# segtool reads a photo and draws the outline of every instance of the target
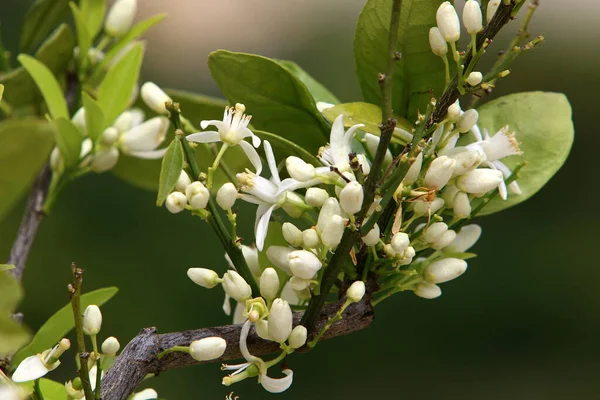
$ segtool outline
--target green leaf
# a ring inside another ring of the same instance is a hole
[[[263,140],[268,140],[272,146],[278,158],[282,159],[288,156],[295,156],[299,157],[315,166],[322,166],[322,164],[315,156],[293,142],[273,133],[255,130],[254,133]]]
[[[79,9],[75,3],[71,2],[69,5],[74,19],[77,32],[79,52],[79,62],[80,68],[86,65],[88,58],[88,52],[91,47],[92,43],[92,38],[89,33],[86,24],[85,16],[83,14]]]
[[[310,152],[316,153],[320,147],[324,145],[329,135],[329,126],[316,108],[315,102],[305,85],[286,68],[274,60],[255,55],[218,50],[210,54],[208,63],[213,77],[228,100],[232,103],[243,103],[252,117],[252,123],[255,128],[278,134],[296,143]]]
[[[54,118],[69,118],[68,108],[61,88],[52,71],[41,62],[32,57],[25,54],[22,54],[17,57],[19,61],[35,81],[45,100],[51,116]]]
[[[23,52],[30,52],[38,44],[54,29],[64,21],[68,13],[68,6],[69,0],[37,0],[28,11],[25,17],[20,38],[20,50]]]
[[[199,127],[201,120],[221,120],[226,106],[229,105],[227,101],[223,99],[207,96],[184,91],[169,89],[164,90],[175,102],[179,103],[182,115],[190,121],[194,126]]]
[[[82,97],[83,105],[85,109],[85,120],[87,132],[88,136],[95,142],[101,135],[104,129],[104,118],[103,113],[100,107],[96,101],[86,92],[82,92]]]
[[[325,102],[333,104],[337,104],[340,103],[336,96],[332,94],[329,90],[316,80],[299,66],[295,63],[291,61],[280,60],[279,63],[287,69],[304,84],[312,96],[315,102]]]
[[[175,138],[169,146],[163,158],[159,180],[158,194],[156,203],[160,208],[176,184],[184,165],[184,159],[183,148],[180,139]]]
[[[0,272],[7,271],[15,268],[15,265],[9,264],[0,264]]]
[[[40,389],[44,397],[44,400],[63,400],[67,399],[67,395],[65,389],[65,385],[45,378],[40,378]],[[18,384],[29,394],[33,393],[34,387],[34,381],[30,381]]]
[[[73,56],[73,51],[75,44],[75,40],[69,25],[63,24],[45,41],[35,54],[36,58],[45,65],[53,72],[55,76],[61,76],[66,69]],[[7,74],[0,76],[0,83],[6,85],[4,97],[13,107],[17,107],[34,104],[39,102],[41,96],[36,84],[24,68],[20,67]]]
[[[12,317],[6,314],[0,314],[0,357],[4,358],[13,354],[17,350],[27,343],[30,339],[31,335],[27,328],[13,319]]]
[[[0,167],[0,186],[2,194],[0,198],[0,221],[5,216],[26,191],[47,160],[54,142],[54,129],[47,121],[34,119],[12,119],[0,122]]]
[[[111,67],[98,89],[97,101],[104,114],[104,123],[108,125],[112,123],[127,107],[131,100],[131,96],[138,81],[139,73],[143,57],[144,49],[144,45],[140,43],[133,46],[116,64]]]
[[[396,62],[393,77],[393,109],[395,114],[405,117],[412,121],[416,120],[418,110],[424,112],[431,95],[429,91],[433,90],[435,96],[440,96],[445,84],[444,79],[444,66],[442,60],[431,52],[428,37],[429,29],[436,25],[435,14],[443,0],[404,0],[402,4],[396,52],[401,53],[401,59]],[[354,52],[358,78],[365,101],[379,105],[381,104],[381,98],[378,75],[386,70],[388,38],[391,16],[392,0],[368,0],[359,17],[354,42]]]
[[[508,199],[504,200],[497,197],[484,207],[479,215],[491,214],[513,206],[524,201],[539,191],[563,165],[570,151],[574,137],[574,131],[571,106],[564,94],[544,92],[526,92],[501,97],[486,104],[479,108],[479,127],[488,130],[492,135],[503,127],[507,125],[515,132],[523,154],[519,156],[513,156],[502,160],[512,171],[517,163],[527,162],[526,166],[519,173],[518,183],[522,191],[521,196],[509,192]]]
[[[73,313],[71,304],[69,303],[54,314],[47,320],[37,332],[30,343],[19,351],[12,359],[12,364],[17,365],[26,357],[39,353],[46,349],[50,348],[66,335],[74,326]],[[93,304],[101,306],[113,297],[119,290],[115,287],[107,287],[87,293],[81,296],[81,306],[83,310],[89,305]]]
[[[55,137],[56,143],[65,162],[65,167],[74,167],[79,161],[83,136],[79,129],[76,127],[70,119],[62,118],[58,118],[51,121],[55,128]]]
[[[5,271],[0,272],[0,293],[3,293],[0,297],[0,315],[7,315],[13,312],[20,301],[21,301],[23,294],[22,288],[18,282],[12,275]]]
[[[80,2],[81,12],[90,37],[93,40],[99,32],[102,26],[103,21],[106,10],[106,0],[81,0]]]

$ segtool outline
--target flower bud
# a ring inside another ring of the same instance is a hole
[[[311,281],[307,279],[303,279],[296,276],[292,276],[289,281],[290,283],[291,288],[295,291],[302,291],[306,289],[310,286]]]
[[[436,250],[440,250],[444,248],[450,244],[456,237],[457,236],[455,231],[449,229],[441,235],[439,239],[435,241],[432,245],[432,248]]]
[[[329,195],[326,190],[319,188],[309,188],[306,192],[305,199],[306,203],[312,207],[321,207],[329,197]]]
[[[288,274],[292,274],[289,267],[290,260],[289,255],[296,249],[285,246],[270,246],[267,250],[267,257],[274,265],[282,270]]]
[[[333,248],[337,246],[341,241],[344,231],[346,223],[342,217],[338,215],[332,215],[328,223],[324,227],[321,232],[321,240],[323,244],[329,248]]]
[[[217,203],[222,209],[227,210],[231,209],[235,203],[237,199],[238,193],[236,188],[234,184],[229,182],[221,186],[217,193],[216,199]]]
[[[275,269],[269,267],[265,269],[261,275],[260,280],[260,290],[261,296],[268,300],[272,300],[276,297],[279,290],[280,283],[279,278]]]
[[[301,325],[297,325],[292,331],[289,337],[288,341],[290,346],[294,349],[300,348],[306,343],[307,337],[307,329]]]
[[[120,114],[114,122],[112,126],[118,133],[122,133],[127,131],[131,129],[134,125],[134,116],[138,111],[134,112],[131,110],[127,110]],[[136,119],[136,125],[139,124]]]
[[[59,148],[55,146],[52,151],[51,153],[49,162],[50,166],[53,171],[57,170],[61,165],[62,161],[62,156],[61,156]]]
[[[307,208],[302,204],[305,203],[303,198],[297,194],[292,191],[286,191],[286,199],[285,203],[283,203],[282,207],[285,212],[289,215],[294,218],[299,218],[303,215]]]
[[[460,21],[455,9],[449,1],[442,3],[438,9],[436,15],[436,22],[442,36],[446,42],[455,42],[459,40],[460,36]]]
[[[315,177],[315,170],[314,166],[306,162],[298,157],[293,156],[289,156],[286,160],[286,168],[291,178],[296,180],[300,182],[305,182],[310,180]]]
[[[453,252],[464,252],[471,248],[475,244],[479,238],[482,231],[481,227],[475,224],[462,227],[454,241],[448,246],[445,250]]]
[[[424,179],[424,184],[427,188],[439,190],[445,186],[452,176],[453,171],[456,164],[455,160],[446,156],[440,156],[433,160],[428,169]]]
[[[191,180],[187,173],[183,170],[182,170],[179,177],[175,187],[176,190],[183,193],[185,192],[187,187],[191,184]]]
[[[469,198],[467,194],[463,192],[458,192],[454,199],[454,208],[453,206],[454,213],[454,217],[460,219],[467,218],[471,213],[471,206]]]
[[[334,215],[341,216],[341,210],[340,205],[337,199],[333,197],[329,197],[323,204],[318,217],[317,226],[320,230],[324,229]]]
[[[422,152],[417,155],[417,156],[407,172],[402,182],[406,185],[411,185],[415,183],[420,173],[422,166],[423,156]]]
[[[131,400],[147,400],[156,399],[158,398],[158,394],[155,390],[151,388],[148,388],[134,394],[128,399]]]
[[[447,54],[448,50],[448,46],[444,38],[437,27],[432,27],[429,31],[429,42],[433,53],[438,56],[443,57]]]
[[[74,383],[73,381],[69,381],[65,383],[65,389],[67,393],[68,398],[71,399],[77,399],[77,400],[81,399],[85,397],[85,394],[82,388],[78,389],[74,387]],[[22,395],[21,397],[9,397],[7,398],[13,400],[19,399],[23,399]],[[2,394],[1,389],[0,392],[0,399],[4,399],[5,398],[1,396]]]
[[[383,248],[383,250],[387,257],[391,258],[395,257],[396,254],[391,245],[392,244],[385,244]]]
[[[402,253],[397,253],[395,257],[396,258],[396,262],[400,265],[407,265],[411,263],[416,253],[413,247],[412,246],[408,246]]]
[[[297,250],[289,253],[289,267],[294,276],[304,279],[312,279],[322,266],[321,262],[316,255],[311,252],[304,250]]]
[[[315,229],[311,228],[307,229],[302,232],[302,236],[303,246],[306,248],[313,249],[317,247],[321,244],[321,239],[320,241],[319,235]]]
[[[122,36],[130,30],[133,24],[133,23],[137,9],[137,0],[117,0],[113,5],[106,18],[104,28],[107,34],[114,37],[118,37]]]
[[[172,99],[160,88],[152,82],[147,82],[142,85],[141,91],[141,96],[146,105],[152,110],[158,114],[168,114],[164,103],[172,102]]]
[[[84,312],[83,317],[83,330],[85,334],[92,336],[98,334],[101,329],[102,321],[102,315],[100,310],[97,305],[89,305]]]
[[[180,212],[184,210],[187,203],[187,198],[183,193],[179,192],[173,192],[166,197],[165,205],[169,212],[175,214]]]
[[[452,175],[454,177],[461,175],[478,167],[481,163],[485,161],[486,157],[485,153],[480,146],[473,146],[471,147],[458,147],[450,150],[445,154],[457,161]]]
[[[456,183],[457,188],[464,192],[468,193],[481,194],[486,193],[495,188],[501,183],[503,182],[503,177],[502,172],[498,170],[485,168],[486,169],[476,169],[458,177]]]
[[[414,204],[413,212],[417,215],[433,215],[443,207],[445,203],[444,199],[440,197],[436,197],[433,201],[429,202],[418,202]]]
[[[480,6],[478,2],[474,0],[468,0],[465,4],[463,11],[463,23],[466,29],[469,34],[476,34],[480,32],[483,28],[482,21],[482,14]]]
[[[471,72],[465,80],[469,85],[474,86],[475,86],[481,83],[483,79],[483,76],[481,72]]]
[[[112,336],[104,340],[104,341],[101,346],[102,353],[109,356],[114,356],[116,355],[120,348],[120,344],[118,340],[114,337]]]
[[[357,154],[356,158],[359,165],[360,170],[364,176],[369,174],[371,169],[371,165],[369,161],[365,155],[363,154]]]
[[[99,173],[107,171],[113,168],[117,164],[119,157],[119,150],[115,147],[110,147],[97,151],[94,155],[91,166],[92,171]]]
[[[210,289],[221,283],[221,279],[219,277],[216,272],[210,269],[202,268],[189,268],[187,272],[188,277],[195,283],[206,288]]]
[[[354,281],[348,289],[346,293],[346,297],[351,301],[355,303],[360,302],[362,299],[365,293],[365,285],[363,281]]]
[[[373,157],[375,156],[380,140],[380,137],[369,133],[365,133],[363,140],[370,155]],[[385,167],[393,161],[393,157],[390,150],[387,149],[384,159],[383,165]]]
[[[239,302],[245,301],[251,297],[252,291],[250,285],[235,271],[229,270],[224,275],[222,284],[224,289],[227,294]]]
[[[206,207],[208,203],[209,199],[208,189],[206,194],[200,193],[193,197],[191,201],[190,202],[190,206],[195,209],[202,209]]]
[[[375,246],[378,242],[379,244],[380,236],[380,229],[378,225],[379,224],[375,224],[371,230],[366,235],[362,237],[362,241],[368,246]]]
[[[186,196],[189,202],[191,207],[195,209],[201,209],[205,208],[209,200],[210,194],[207,188],[199,181],[195,181],[188,185],[185,191]]]
[[[286,342],[292,331],[292,322],[293,316],[292,311],[287,301],[279,298],[275,299],[270,309],[268,320],[268,328],[269,336],[275,341],[281,343]]]
[[[467,263],[463,260],[455,258],[446,258],[432,263],[425,271],[425,279],[430,283],[443,283],[454,279],[463,274],[467,268]]]
[[[297,228],[293,223],[285,222],[282,227],[282,232],[285,239],[289,244],[295,247],[301,247],[303,243],[303,234],[301,230]]]
[[[200,361],[205,361],[217,359],[223,355],[226,349],[227,345],[226,341],[220,337],[209,337],[194,341],[190,344],[189,349],[189,353],[195,360]]]
[[[464,112],[460,117],[457,123],[456,127],[460,133],[465,133],[472,129],[477,122],[478,118],[478,113],[475,109],[471,109]]]
[[[85,115],[85,109],[82,107],[80,107],[73,116],[71,120],[73,123],[79,130],[82,134],[82,136],[87,136],[87,129]]]
[[[405,251],[409,245],[410,244],[410,240],[409,235],[403,232],[399,232],[395,234],[394,234],[390,243],[394,252],[397,253],[401,253]]]
[[[260,319],[255,322],[255,330],[258,336],[263,339],[266,340],[272,340],[272,339],[269,335],[268,328],[268,324],[267,320],[263,319]]]
[[[359,183],[354,181],[346,184],[346,186],[341,190],[340,197],[340,205],[347,213],[351,214],[355,214],[360,211],[364,198],[363,186]]]
[[[106,146],[111,146],[118,140],[119,136],[119,132],[116,128],[112,127],[107,127],[103,132],[101,136],[101,143],[105,145]]]
[[[428,283],[426,282],[422,282],[417,285],[414,292],[417,296],[427,299],[433,299],[439,297],[441,294],[441,290],[438,285]]]
[[[501,0],[490,0],[488,3],[486,11],[486,20],[489,22],[492,18],[496,12],[499,7]]]
[[[456,196],[460,191],[456,186],[452,185],[445,187],[444,191],[442,193],[442,198],[443,198],[445,202],[447,207],[452,208],[454,207],[454,200]]]
[[[423,238],[426,242],[431,243],[437,241],[448,229],[447,223],[441,222],[431,224],[423,233]]]
[[[448,120],[452,121],[456,121],[460,116],[462,112],[462,109],[461,109],[459,100],[457,99],[453,104],[449,106],[447,113],[447,116]]]

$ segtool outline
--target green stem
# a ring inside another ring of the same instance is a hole
[[[320,331],[315,337],[315,338],[308,343],[308,347],[314,348],[322,337],[333,324],[338,321],[342,319],[342,315],[346,308],[352,303],[350,300],[346,300],[342,307],[338,310],[334,316],[330,317],[326,323]]]
[[[445,70],[445,87],[449,87],[448,86],[450,83],[450,68],[449,63],[447,58],[447,54],[441,57],[443,61]]]
[[[37,400],[44,400],[44,397],[41,390],[40,385],[40,379],[36,379],[34,382],[34,390]]]
[[[96,371],[95,394],[95,399],[100,400],[101,394],[101,387],[102,369],[100,355],[98,350],[97,339],[97,335],[92,335],[91,338],[93,349],[95,354],[97,358],[96,361],[96,365],[97,369]]]
[[[212,166],[208,168],[207,188],[210,189],[212,186],[213,176],[215,171],[218,169],[221,158],[222,158],[229,146],[225,143],[223,143],[214,161]]]
[[[187,346],[175,346],[173,347],[168,349],[162,352],[157,355],[157,358],[160,359],[166,355],[173,352],[184,352],[189,354],[191,349]]]

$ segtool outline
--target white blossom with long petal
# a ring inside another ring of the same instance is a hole
[[[319,157],[323,164],[330,167],[336,167],[340,172],[351,171],[348,154],[352,152],[351,145],[355,134],[358,129],[365,126],[362,124],[358,124],[351,127],[346,131],[345,130],[343,120],[343,115],[339,115],[332,124],[330,135],[330,143],[325,147],[320,150]]]

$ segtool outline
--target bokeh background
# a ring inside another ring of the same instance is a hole
[[[295,371],[293,387],[279,397],[287,399],[360,399],[364,398],[451,399],[596,399],[600,397],[600,319],[598,201],[598,94],[600,87],[600,3],[594,0],[566,1],[542,0],[530,29],[533,34],[543,33],[548,41],[519,59],[510,76],[499,84],[494,96],[520,91],[543,90],[567,93],[574,110],[576,140],[569,160],[548,186],[528,202],[502,213],[479,220],[485,231],[475,250],[480,256],[470,261],[467,274],[443,286],[444,296],[432,302],[408,293],[398,295],[378,307],[375,323],[367,330],[322,344],[309,354],[290,357],[289,364]],[[86,177],[66,190],[54,213],[43,224],[28,264],[24,283],[27,295],[21,307],[28,325],[35,328],[67,301],[65,288],[72,260],[86,269],[86,290],[115,285],[122,290],[104,309],[103,335],[116,335],[123,345],[144,326],[156,326],[164,332],[228,323],[221,311],[222,292],[199,289],[184,274],[189,266],[204,266],[223,270],[226,265],[214,236],[200,220],[183,213],[174,216],[154,206],[155,195],[125,184],[109,174]],[[170,18],[147,35],[147,55],[143,76],[159,85],[219,95],[206,66],[207,53],[218,48],[249,52],[296,61],[346,102],[360,99],[352,53],[353,29],[364,0],[293,1],[257,0],[140,0],[139,19],[167,10]],[[276,398],[251,381],[228,388],[221,386],[219,366],[213,364],[168,372],[146,383],[167,399],[223,399],[232,389],[242,400]],[[22,17],[31,0],[0,0],[3,36],[14,50]],[[23,210],[22,203],[0,225],[0,259],[6,259]],[[514,21],[493,47],[500,51],[519,25]],[[69,378],[59,372],[53,375],[58,380]]]

